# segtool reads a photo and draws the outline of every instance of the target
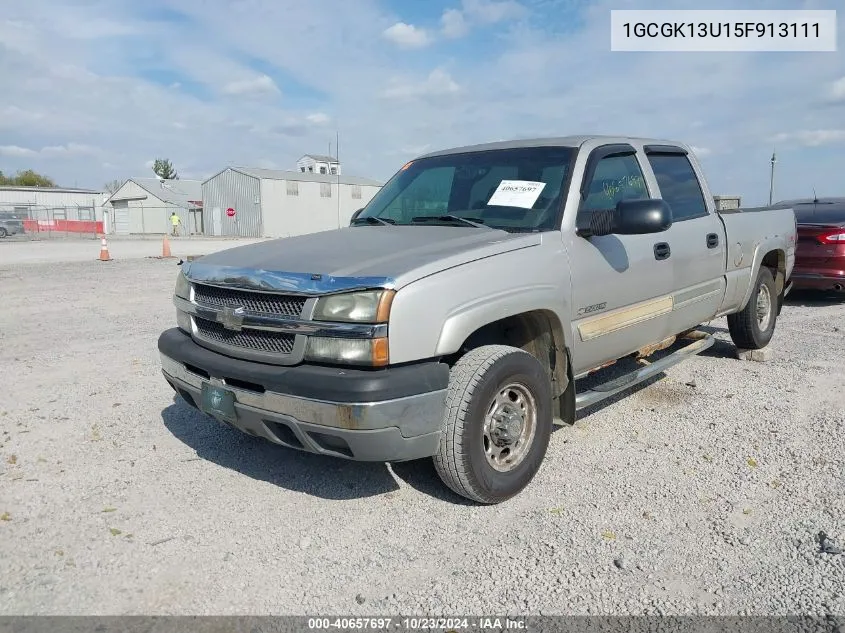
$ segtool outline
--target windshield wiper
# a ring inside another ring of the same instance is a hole
[[[395,221],[391,221],[383,219],[378,217],[372,216],[367,216],[363,217],[357,217],[352,223],[357,224],[365,222],[369,224],[395,225]]]
[[[477,228],[490,228],[483,224],[481,220],[476,218],[472,220],[454,215],[441,215],[439,216],[419,216],[412,218],[411,222],[416,222],[437,221],[446,222],[453,221],[462,222],[470,226]]]

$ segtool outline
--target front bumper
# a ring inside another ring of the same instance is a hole
[[[355,460],[387,462],[412,460],[434,455],[439,448],[449,371],[447,365],[435,362],[377,370],[342,369],[307,365],[282,367],[231,358],[201,347],[182,331],[175,328],[161,334],[158,343],[164,378],[192,406],[201,409],[203,382],[225,387],[234,394],[236,418],[232,421],[219,420],[244,432],[291,448]]]

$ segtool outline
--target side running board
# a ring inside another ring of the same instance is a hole
[[[716,342],[712,335],[707,334],[690,344],[657,361],[651,363],[632,372],[583,392],[576,395],[576,410],[580,410],[598,403],[624,390],[647,380],[669,368],[682,362],[692,356],[699,354],[712,346]]]

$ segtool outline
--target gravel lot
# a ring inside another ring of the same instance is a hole
[[[90,261],[99,257],[101,245],[100,238],[57,238],[34,239],[28,235],[8,237],[0,241],[0,266],[56,262],[79,262]],[[156,257],[162,255],[162,236],[111,236],[106,237],[110,257],[117,259]],[[188,238],[169,238],[172,255],[178,257],[190,255],[200,256],[235,246],[262,241],[258,238],[219,238],[192,237]]]
[[[671,370],[660,380],[580,416],[576,426],[556,429],[543,470],[524,493],[499,507],[474,507],[445,491],[428,461],[398,465],[358,464],[290,451],[228,429],[178,401],[160,374],[155,338],[175,321],[170,297],[177,268],[172,260],[139,259],[55,264],[0,265],[0,351],[4,392],[0,407],[0,601],[2,614],[330,614],[605,613],[845,614],[845,555],[820,552],[819,531],[845,546],[845,302],[798,296],[784,308],[773,343],[774,360],[764,363],[734,360],[723,320],[710,324],[721,342],[704,354]]]

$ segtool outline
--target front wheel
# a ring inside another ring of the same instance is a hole
[[[3,238],[7,237],[8,233],[6,229],[2,227],[0,227],[0,238]]]
[[[728,315],[727,319],[730,335],[737,348],[754,350],[764,348],[770,341],[774,332],[778,309],[778,299],[774,279],[769,267],[761,266],[758,273],[750,299],[742,311]]]
[[[539,470],[549,443],[553,421],[552,401],[550,380],[542,364],[530,354],[521,349],[502,345],[489,345],[472,350],[460,359],[452,369],[446,402],[445,427],[438,454],[434,456],[435,469],[445,484],[457,494],[480,503],[495,504],[513,497],[527,486]]]

